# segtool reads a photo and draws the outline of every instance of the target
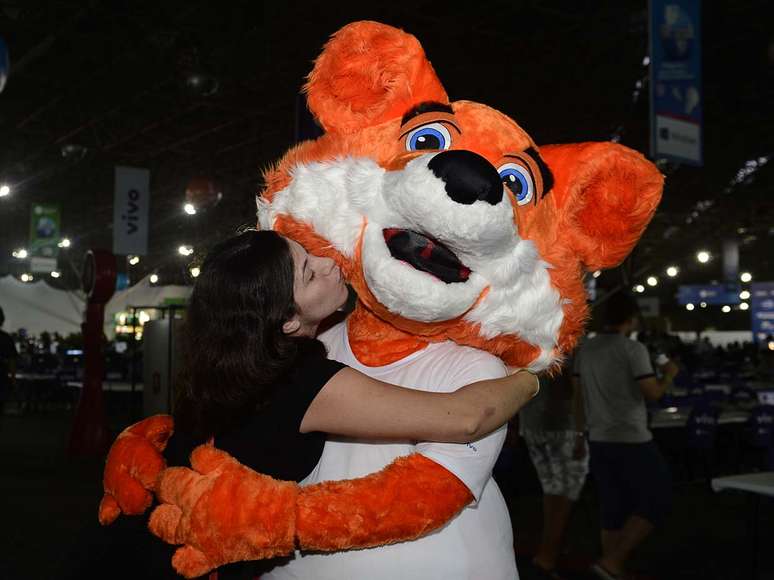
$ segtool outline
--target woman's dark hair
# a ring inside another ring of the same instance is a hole
[[[188,304],[183,343],[183,370],[180,377],[175,413],[177,429],[196,439],[206,439],[238,423],[268,399],[277,383],[292,368],[301,349],[320,349],[321,356],[325,356],[324,346],[314,339],[287,336],[283,331],[283,324],[296,313],[293,291],[294,279],[294,264],[288,241],[275,232],[248,230],[221,243],[209,253],[201,267]]]

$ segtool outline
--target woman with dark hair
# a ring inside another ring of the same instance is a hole
[[[196,281],[187,312],[185,347],[185,366],[175,412],[176,430],[186,450],[213,437],[216,445],[252,468],[280,479],[299,480],[311,472],[320,456],[326,433],[374,439],[392,438],[455,442],[466,442],[480,438],[506,422],[536,390],[536,378],[525,372],[500,379],[475,383],[452,393],[430,393],[386,384],[327,358],[323,344],[314,338],[320,323],[345,304],[348,292],[340,271],[331,259],[309,255],[301,245],[272,231],[249,230],[220,244],[206,258]]]
[[[168,465],[187,465],[192,449],[210,440],[247,467],[281,480],[300,481],[310,474],[320,459],[327,434],[370,439],[420,440],[464,443],[477,440],[503,425],[537,392],[537,379],[525,370],[500,379],[469,384],[452,393],[430,393],[384,383],[326,357],[325,346],[315,338],[320,323],[343,306],[349,294],[340,271],[331,259],[309,255],[300,244],[271,231],[249,230],[225,241],[209,252],[195,283],[186,314],[183,368],[174,412],[175,430],[165,451]],[[219,568],[220,578],[247,577],[275,566],[279,559],[258,562],[244,562]],[[156,545],[147,552],[164,550],[161,559],[169,569],[169,547]]]

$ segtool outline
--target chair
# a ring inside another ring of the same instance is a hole
[[[756,459],[751,467],[755,469],[774,470],[774,405],[758,405],[751,410],[750,416],[745,425],[744,434],[744,439],[747,449],[751,451]]]
[[[729,398],[732,403],[739,405],[751,405],[757,401],[757,395],[754,389],[746,386],[735,386],[732,390]]]
[[[693,466],[697,457],[704,471],[704,478],[708,486],[714,471],[714,453],[718,424],[719,409],[701,401],[693,407],[689,415],[686,425],[686,449],[685,466],[688,472],[689,480],[693,475]]]

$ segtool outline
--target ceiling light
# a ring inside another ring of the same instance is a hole
[[[140,260],[139,256],[133,255],[128,258],[128,263],[133,266],[138,264],[140,261]]]
[[[657,286],[658,282],[657,278],[653,276],[649,276],[646,281],[649,286],[653,287]]]
[[[195,215],[197,212],[195,206],[191,203],[185,203],[184,206],[184,210],[186,214],[191,215]]]
[[[701,308],[705,308],[707,307],[707,303],[705,302],[701,302],[700,305]]]
[[[0,197],[4,197],[10,194],[10,190],[11,191],[9,186],[5,184],[3,184],[0,188]]]
[[[689,311],[693,311],[695,308],[694,304],[690,303],[686,304],[686,309]]]
[[[745,311],[749,309],[749,304],[746,302],[741,302],[739,306],[740,310],[741,310]]]
[[[20,278],[24,283],[29,282],[33,280],[33,276],[32,275],[27,273],[23,273]]]
[[[740,275],[740,280],[745,283],[751,282],[752,278],[752,277],[751,273],[747,272],[745,272]]]
[[[64,238],[56,245],[61,248],[68,248],[71,246],[71,242],[68,238]]]
[[[195,278],[199,276],[200,274],[200,268],[196,267],[192,267],[190,270],[190,273],[193,278]]]
[[[749,299],[751,296],[750,292],[747,290],[742,290],[744,291],[740,292],[739,297],[740,299],[745,300]]]
[[[705,251],[699,251],[696,256],[697,260],[701,263],[703,264],[708,262],[711,258],[711,254],[709,252]]]
[[[13,257],[22,260],[27,258],[28,257],[28,253],[26,249],[22,248],[15,250],[12,253]]]
[[[54,270],[55,271],[51,271],[50,274],[52,278],[58,278],[62,275],[58,271]]]
[[[157,274],[152,274],[149,279],[151,284],[155,284],[158,282],[159,278]]]
[[[598,278],[601,274],[601,270],[597,270],[593,272],[593,278]]]
[[[182,245],[178,247],[178,252],[180,255],[187,256],[191,255],[193,252],[193,248],[190,246]]]
[[[633,288],[635,292],[639,293],[643,293],[645,291],[645,287],[644,286],[640,284],[641,285],[637,285]]]
[[[728,305],[724,305],[721,310],[722,310],[723,313],[728,313],[731,311],[731,307]]]
[[[679,269],[675,266],[669,266],[666,270],[666,274],[670,277],[676,277],[679,271]]]

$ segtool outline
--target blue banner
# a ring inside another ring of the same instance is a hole
[[[683,305],[690,304],[700,304],[702,301],[709,305],[730,305],[740,303],[740,285],[737,283],[727,283],[723,284],[701,285],[679,285],[677,298],[679,304]]]
[[[654,158],[663,158],[695,165],[703,165],[702,142],[702,121],[701,54],[700,0],[650,0],[650,59],[651,119],[651,153]]]
[[[774,282],[761,282],[751,284],[751,311],[753,339],[756,341],[765,340],[767,336],[774,335]]]

